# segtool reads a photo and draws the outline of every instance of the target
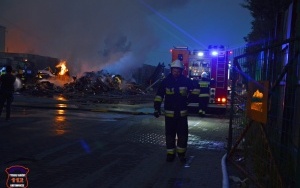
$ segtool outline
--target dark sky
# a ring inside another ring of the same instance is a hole
[[[155,65],[159,62],[169,63],[171,58],[169,51],[173,46],[187,46],[191,49],[204,49],[210,44],[222,44],[230,48],[235,48],[244,45],[243,37],[250,32],[251,17],[248,11],[240,6],[241,0],[123,0],[52,0],[48,1],[34,0],[0,0],[0,25],[6,27],[6,47],[8,52],[30,53],[65,59],[72,74],[79,75],[86,71],[95,71],[106,69],[112,72],[130,75],[133,68],[138,67],[145,63]]]

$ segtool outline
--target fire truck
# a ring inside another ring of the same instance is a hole
[[[5,74],[6,72],[5,66],[7,65],[11,65],[13,69],[13,70],[12,74],[16,76],[20,81],[23,86],[29,81],[33,78],[33,72],[34,72],[32,63],[27,61],[28,60],[15,60],[11,58],[7,58],[3,57],[4,58],[0,58],[0,75]]]
[[[206,72],[210,81],[210,95],[208,107],[210,109],[223,109],[225,110],[227,105],[228,87],[229,64],[231,51],[225,50],[224,46],[209,46],[208,49],[202,50],[189,50],[187,46],[181,47],[174,47],[171,51],[172,57],[172,61],[178,59],[183,62],[184,66],[183,74],[190,79],[193,80],[194,84],[198,84],[198,82],[201,78],[201,73]],[[197,97],[195,97],[190,99],[189,106],[195,107],[198,106]]]

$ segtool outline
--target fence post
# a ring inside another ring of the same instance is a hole
[[[228,155],[232,147],[232,127],[234,115],[234,107],[235,93],[236,89],[237,73],[237,66],[238,62],[236,58],[234,58],[233,63],[231,74],[232,81],[231,86],[231,94],[230,111],[230,118],[229,123],[228,138],[227,153]]]
[[[300,37],[300,27],[298,23],[299,23],[300,19],[300,0],[295,0],[293,1],[294,5],[294,11],[293,9],[295,22],[294,34],[296,38]],[[295,177],[299,177],[297,178],[296,179],[296,187],[300,187],[300,151],[300,138],[298,142],[297,155],[297,165],[295,175]],[[295,51],[298,52],[297,63],[298,61],[298,66],[300,66],[300,59],[299,55],[300,47],[300,43],[298,39],[296,42],[295,49],[296,47]],[[299,138],[300,133],[300,129],[298,135]],[[298,86],[299,84],[299,79],[298,81]],[[298,103],[299,105],[299,102]]]

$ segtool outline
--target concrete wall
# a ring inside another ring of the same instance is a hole
[[[5,32],[6,28],[0,25],[0,52],[5,52]]]

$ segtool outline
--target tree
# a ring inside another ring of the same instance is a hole
[[[245,37],[244,38],[247,43],[247,46],[250,46],[262,44],[263,45],[276,39],[274,37],[276,24],[278,17],[279,14],[284,12],[293,0],[244,0],[244,2],[241,6],[249,10],[253,18],[254,18],[251,24],[252,26],[252,31]]]
[[[281,19],[280,15],[281,16],[293,0],[244,0],[244,3],[241,4],[241,6],[249,10],[253,18],[251,32],[243,39],[247,42],[246,46],[245,53],[250,53],[256,52],[260,49],[269,45],[281,39],[276,38],[276,26],[279,19]],[[256,71],[255,71],[257,65],[255,59],[256,54],[253,54],[253,56],[247,58],[247,63],[243,63],[245,64],[241,65],[247,69],[251,77],[255,77]]]

